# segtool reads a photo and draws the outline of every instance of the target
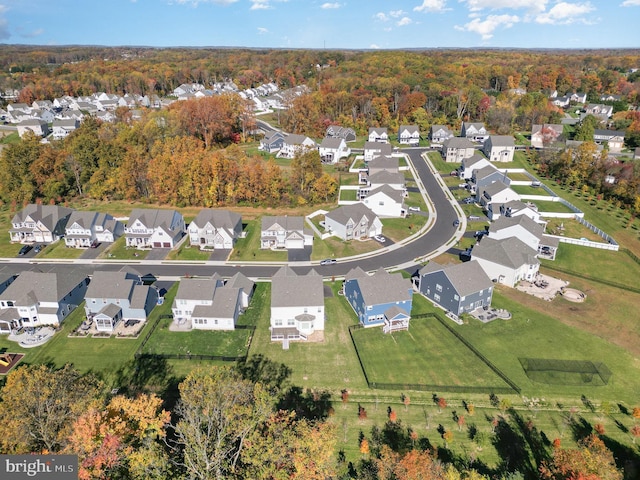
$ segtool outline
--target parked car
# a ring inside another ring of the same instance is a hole
[[[459,188],[464,189],[468,188],[468,185],[466,183],[462,183],[458,185]]]
[[[337,263],[337,260],[335,259],[325,259],[321,261],[320,260],[320,265],[329,265]]]
[[[407,209],[411,212],[419,212],[421,211],[420,207],[416,206],[411,206]]]
[[[30,245],[24,245],[20,250],[18,253],[18,255],[23,256],[27,254],[32,248],[32,246]]]
[[[36,254],[40,253],[43,247],[42,245],[36,244],[33,249]]]
[[[381,235],[377,235],[373,237],[375,240],[381,243],[385,243],[386,241],[385,237]]]
[[[464,199],[463,198],[463,203],[466,204],[470,204],[475,203],[475,198],[473,197],[468,197]]]
[[[454,227],[458,227],[460,224],[460,222],[457,218],[455,221],[454,219],[453,225]]]

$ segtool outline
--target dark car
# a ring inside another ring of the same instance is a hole
[[[454,219],[453,225],[454,227],[458,227],[460,224],[460,222],[457,218],[455,221]]]
[[[23,256],[27,254],[32,248],[32,246],[28,245],[24,245],[20,250],[18,253],[18,255]]]
[[[320,265],[329,265],[337,263],[337,260],[333,259],[325,259],[321,261],[320,260]]]
[[[35,245],[33,249],[34,253],[38,254],[42,250],[43,246],[38,244],[39,245]]]

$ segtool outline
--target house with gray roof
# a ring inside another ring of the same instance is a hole
[[[336,125],[330,125],[326,131],[325,136],[331,138],[340,138],[344,139],[347,143],[355,141],[357,138],[355,131],[349,127],[344,127]]]
[[[304,228],[304,217],[300,216],[288,216],[263,216],[261,222],[261,249],[302,249],[306,246],[313,246],[313,232]]]
[[[66,247],[75,248],[87,248],[94,247],[101,243],[112,243],[123,235],[124,231],[124,224],[109,214],[100,212],[84,211],[73,211],[69,217],[65,229],[65,234],[64,239]]]
[[[323,163],[333,164],[338,162],[341,158],[346,158],[351,154],[351,150],[347,145],[345,139],[339,138],[325,137],[322,141],[318,148],[320,157]]]
[[[17,242],[25,244],[41,243],[50,244],[60,239],[65,233],[65,228],[72,210],[68,208],[55,205],[28,204],[11,219],[12,227],[9,231],[11,242]]]
[[[300,155],[317,148],[317,143],[305,135],[289,134],[284,136],[282,148],[277,155],[279,157],[293,159],[296,155]]]
[[[520,200],[520,195],[513,190],[501,180],[498,180],[483,188],[478,192],[480,205],[486,209],[491,203],[503,203]]]
[[[420,133],[418,125],[401,125],[398,130],[398,142],[403,145],[418,146],[420,139]]]
[[[384,143],[388,143],[389,141],[388,129],[385,127],[370,127],[368,131],[368,142]]]
[[[408,330],[412,307],[413,289],[411,281],[398,273],[390,273],[381,268],[370,275],[363,271],[360,267],[356,267],[346,274],[344,282],[344,291],[345,297],[354,310],[360,323],[366,327],[383,326],[383,333],[390,333],[400,330]]]
[[[453,132],[447,127],[443,125],[431,125],[429,132],[429,139],[431,143],[436,144],[442,144],[446,139],[454,137]]]
[[[361,201],[363,204],[373,211],[377,216],[385,218],[398,218],[406,216],[406,211],[404,203],[405,191],[393,188],[391,185],[383,184],[369,190],[366,195]]]
[[[518,238],[513,237],[497,240],[490,237],[484,238],[473,247],[470,258],[477,261],[492,281],[513,287],[520,281],[524,280],[533,282],[538,274],[540,263],[537,257],[537,251]]]
[[[441,308],[458,316],[481,308],[491,306],[493,290],[493,283],[477,261],[473,261],[455,264],[441,265],[431,260],[427,265],[420,269],[414,280],[419,292]]]
[[[491,223],[489,227],[488,233],[491,238],[496,240],[505,239],[511,237],[516,237],[533,249],[537,251],[544,232],[544,226],[536,222],[524,214],[516,217],[509,217],[503,216]]]
[[[511,182],[506,172],[501,172],[492,165],[474,170],[471,177],[471,182],[476,193],[476,200],[479,201],[483,191],[491,184],[499,181],[508,186],[510,186]]]
[[[512,162],[514,157],[515,149],[515,141],[513,136],[503,135],[490,135],[485,141],[483,145],[483,152],[491,162]]]
[[[367,163],[367,167],[368,175],[370,176],[380,172],[384,171],[392,173],[399,173],[399,159],[390,155],[380,155],[373,158]]]
[[[387,143],[374,142],[366,141],[363,148],[364,160],[365,162],[369,162],[378,156],[391,156],[393,151],[392,145]]]
[[[369,208],[362,203],[353,203],[355,204],[341,206],[330,212],[325,215],[325,230],[333,235],[346,241],[354,239],[371,238],[382,233],[382,223],[377,215]]]
[[[76,130],[79,126],[80,122],[76,119],[54,119],[52,125],[53,139],[59,140],[65,138],[72,132]]]
[[[242,234],[242,220],[241,215],[228,210],[218,209],[202,209],[194,219],[188,226],[188,232],[190,245],[202,249],[232,249],[238,239]]]
[[[128,320],[146,321],[153,308],[157,304],[158,294],[156,289],[148,285],[143,285],[140,278],[122,271],[95,271],[85,295],[85,313],[88,320],[93,322],[97,330],[101,332],[113,332],[117,325]]]
[[[241,289],[241,302],[242,308],[248,308],[250,302],[252,297],[255,290],[255,283],[244,275],[242,273],[238,272],[224,283],[226,287],[239,288]]]
[[[288,342],[294,340],[323,340],[325,325],[324,288],[322,278],[313,268],[306,274],[298,274],[288,266],[284,266],[273,275],[271,285],[271,306],[270,323],[271,341],[283,341],[283,348],[288,348]]]
[[[463,122],[461,126],[461,132],[460,136],[465,138],[473,142],[483,143],[488,137],[489,133],[485,126],[483,122]]]
[[[48,125],[44,120],[32,118],[28,118],[21,121],[17,124],[17,128],[20,138],[22,138],[29,132],[34,134],[40,137],[46,137],[50,132]]]
[[[609,152],[614,153],[620,153],[624,145],[625,131],[619,131],[603,129],[595,129],[594,134],[594,142],[598,145],[607,145]]]
[[[184,218],[180,213],[174,210],[150,209],[134,209],[131,213],[125,229],[125,238],[127,246],[140,249],[155,248],[174,248],[179,240],[184,236],[186,232]]]
[[[89,281],[85,274],[71,270],[64,273],[27,271],[21,273],[0,295],[0,321],[3,325],[2,330],[44,326],[58,326],[83,300]]]
[[[563,134],[563,125],[559,124],[534,124],[532,127],[532,131],[530,140],[531,142],[531,146],[535,148],[542,148],[551,146],[555,143],[558,142]]]
[[[478,153],[474,153],[471,157],[465,158],[461,160],[461,165],[458,169],[458,174],[459,178],[467,180],[472,178],[473,172],[475,170],[479,170],[486,167],[490,167],[494,168],[490,161],[485,157]]]
[[[458,163],[463,161],[463,159],[472,157],[476,151],[474,145],[469,139],[458,137],[453,137],[445,140],[442,145],[441,153],[444,160],[449,163]]]
[[[285,136],[282,132],[278,131],[273,131],[265,134],[265,135],[260,141],[259,150],[264,151],[269,153],[273,153],[279,151],[283,146]]]
[[[487,214],[488,218],[493,221],[496,220],[502,216],[511,217],[516,217],[520,215],[526,215],[537,223],[544,225],[547,223],[540,214],[534,204],[528,204],[518,200],[502,203],[492,203],[488,205]]]

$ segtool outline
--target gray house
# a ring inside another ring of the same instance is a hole
[[[489,134],[485,126],[482,122],[463,122],[461,126],[461,136],[473,142],[478,142],[482,143],[488,138]]]
[[[87,248],[95,246],[99,243],[112,243],[120,237],[124,232],[124,225],[109,214],[99,212],[85,211],[73,211],[70,216],[66,225],[64,241],[66,246],[72,248]]]
[[[200,248],[231,249],[242,233],[242,217],[238,214],[227,210],[215,209],[202,209],[188,227],[189,239],[191,246],[199,246]]]
[[[400,144],[406,144],[414,146],[418,145],[420,140],[420,136],[419,127],[416,125],[400,125],[398,132],[398,140]]]
[[[133,320],[145,321],[153,308],[157,303],[158,295],[156,289],[148,285],[144,285],[133,275],[125,272],[107,271],[95,271],[85,297],[85,312],[87,319],[94,321],[97,331],[106,332],[113,332],[120,321]]]
[[[72,210],[68,208],[54,205],[49,205],[29,204],[14,216],[11,221],[12,227],[9,231],[11,242],[29,243],[52,243],[60,239],[65,233],[65,228]]]
[[[472,183],[475,187],[476,195],[476,200],[480,200],[481,195],[486,188],[493,183],[500,181],[507,186],[510,186],[511,182],[506,172],[501,172],[492,166],[487,166],[478,170],[474,170],[471,179]]]
[[[459,264],[441,265],[431,260],[426,266],[419,270],[417,277],[414,277],[414,281],[420,293],[445,310],[456,315],[470,312],[476,309],[491,305],[493,289],[493,283],[477,261],[472,261]]]
[[[126,245],[129,247],[142,248],[173,248],[184,235],[186,230],[183,216],[178,212],[174,210],[148,209],[134,209],[131,213],[125,232]]]
[[[325,137],[332,138],[340,138],[344,139],[346,143],[355,141],[357,137],[355,131],[351,128],[347,127],[343,127],[336,125],[330,125],[326,131]]]
[[[284,134],[279,131],[272,131],[274,132],[267,133],[260,142],[259,150],[271,153],[279,151],[283,147],[284,139]]]
[[[373,237],[382,233],[382,223],[374,212],[362,203],[356,203],[354,204],[341,206],[325,215],[325,229],[343,240],[348,240]]]
[[[453,137],[445,140],[443,143],[441,152],[444,160],[449,163],[453,162],[457,163],[462,162],[465,158],[469,158],[473,156],[475,152],[474,145],[471,141],[466,138]]]
[[[446,139],[454,137],[453,132],[447,127],[443,125],[431,125],[429,132],[429,139],[431,143],[438,144],[442,144]]]

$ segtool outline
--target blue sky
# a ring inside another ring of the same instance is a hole
[[[385,49],[451,47],[583,48],[640,47],[640,0],[0,0],[0,43],[14,44],[67,45],[214,46],[285,48],[380,48]]]

